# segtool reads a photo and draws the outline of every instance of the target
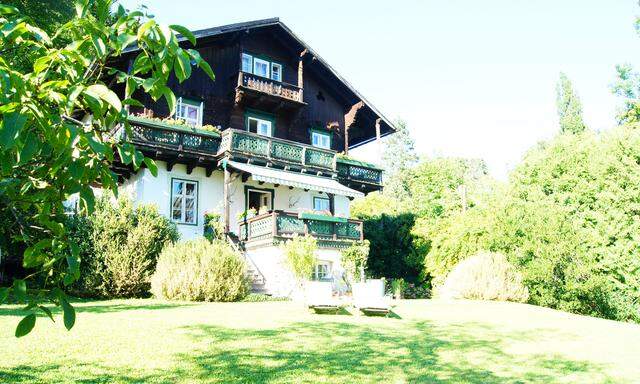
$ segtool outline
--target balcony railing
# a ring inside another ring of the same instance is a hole
[[[382,170],[377,168],[350,163],[349,161],[338,158],[336,165],[338,176],[341,180],[369,183],[375,185],[382,185]]]
[[[275,81],[267,78],[244,72],[239,72],[238,81],[238,86],[276,96],[297,102],[303,103],[303,89],[294,85],[282,82]]]
[[[137,144],[182,151],[190,151],[213,156],[217,154],[221,140],[220,135],[214,132],[209,132],[183,127],[174,126],[144,119],[130,118],[132,133],[131,141]]]
[[[278,211],[259,215],[241,222],[239,235],[240,239],[247,242],[257,240],[261,240],[273,238],[290,238],[296,235],[311,235],[322,241],[354,241],[363,239],[363,225],[362,221],[349,219],[342,222],[337,222],[325,220],[299,218],[298,214],[294,213]]]
[[[282,163],[286,165],[292,165],[303,167],[315,168],[335,172],[336,152],[334,151],[321,149],[306,145],[286,140],[264,136],[244,131],[232,129],[228,129],[222,132],[222,140],[219,151],[221,153],[227,152],[227,153],[243,155],[249,158],[259,158],[266,161]]]

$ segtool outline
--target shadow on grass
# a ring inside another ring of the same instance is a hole
[[[443,326],[424,321],[388,324],[372,319],[372,323],[364,324],[334,321],[300,322],[273,329],[238,329],[207,325],[195,325],[176,329],[192,341],[193,351],[174,355],[177,367],[148,373],[138,372],[127,367],[102,367],[94,363],[74,365],[74,373],[70,375],[64,365],[19,366],[8,369],[0,368],[0,379],[10,382],[29,382],[58,379],[63,381],[72,379],[76,382],[201,382],[312,383],[319,382],[342,383],[383,382],[432,383],[552,383],[567,379],[568,374],[578,382],[614,382],[607,375],[604,366],[587,361],[571,360],[559,355],[513,354],[506,351],[515,343],[524,343],[556,337],[552,330],[534,330],[527,332],[506,332],[484,324],[470,323]]]
[[[143,310],[159,310],[183,307],[195,305],[199,303],[184,303],[186,302],[174,303],[169,302],[163,303],[135,304],[125,302],[108,304],[110,302],[102,301],[80,301],[72,303],[77,313],[106,313],[130,311]],[[0,307],[0,316],[17,316],[22,317],[31,312],[22,310],[23,306],[13,306],[7,307]],[[61,313],[60,308],[52,305],[45,305],[55,314]]]

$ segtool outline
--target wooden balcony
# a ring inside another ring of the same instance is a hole
[[[295,85],[272,80],[267,78],[244,72],[239,72],[236,93],[236,103],[243,103],[266,110],[277,108],[290,107],[297,108],[305,105],[303,97],[303,89]]]
[[[228,129],[222,132],[222,139],[219,149],[219,154],[225,154],[233,158],[239,158],[254,163],[261,162],[266,165],[278,165],[284,168],[293,168],[297,170],[303,169],[322,173],[335,174],[336,155],[335,151],[322,149],[299,143],[282,139],[264,136],[244,131],[233,129]]]
[[[366,192],[369,192],[382,189],[382,170],[370,164],[355,160],[342,158],[338,157],[336,161],[336,169],[339,181],[344,184],[350,187],[358,187]]]
[[[216,132],[211,132],[193,128],[177,126],[142,118],[130,117],[129,119],[132,130],[132,137],[126,138],[138,146],[161,150],[163,149],[171,151],[191,153],[195,155],[215,156],[217,154],[221,140],[221,135]]]
[[[363,240],[363,221],[329,217],[325,220],[319,219],[300,218],[297,213],[278,211],[273,211],[240,222],[239,238],[248,245],[258,243],[268,245],[291,238],[295,235],[310,235],[316,238],[320,246],[326,248],[346,248],[354,241]]]

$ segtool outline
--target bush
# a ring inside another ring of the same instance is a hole
[[[528,298],[528,290],[523,284],[521,274],[509,263],[504,255],[497,253],[489,253],[483,252],[464,260],[454,267],[442,286],[437,291],[438,297],[448,299],[472,299],[506,301],[525,302]]]
[[[370,243],[367,239],[362,241],[355,242],[349,247],[341,252],[343,266],[345,270],[348,282],[360,281],[364,281],[366,265],[370,250]]]
[[[317,244],[316,239],[311,236],[295,236],[290,240],[286,241],[282,247],[286,259],[294,276],[300,280],[305,280],[311,278],[316,262],[316,258]]]
[[[246,266],[244,260],[226,242],[219,240],[209,241],[205,239],[201,239],[171,245],[165,248],[160,255],[155,272],[151,280],[151,291],[155,297],[172,300],[205,301],[213,301],[228,302],[240,300],[246,296],[249,290],[249,282],[246,276]]]
[[[179,237],[175,224],[157,212],[156,207],[142,205],[134,208],[130,199],[122,198],[115,204],[106,196],[97,201],[95,211],[90,217],[72,216],[68,219],[67,226],[70,235],[80,246],[81,270],[80,279],[70,287],[70,293],[81,297],[94,298],[120,298],[148,296],[150,285],[150,277],[154,270],[158,256],[165,244],[175,242]]]
[[[257,293],[249,293],[249,294],[241,300],[244,302],[273,302],[286,301],[290,301],[289,297],[273,296]]]

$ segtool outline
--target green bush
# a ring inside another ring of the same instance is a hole
[[[240,301],[245,302],[271,302],[286,301],[290,301],[290,298],[286,297],[276,296],[272,296],[264,294],[258,293],[250,293]]]
[[[81,270],[80,279],[70,287],[70,293],[81,297],[94,298],[119,298],[147,296],[150,286],[150,278],[154,270],[158,256],[165,245],[176,241],[179,237],[175,224],[157,212],[155,207],[142,205],[135,208],[129,199],[122,198],[114,205],[107,196],[97,201],[95,211],[90,217],[72,216],[68,219],[67,227],[70,235],[80,246]]]
[[[448,299],[471,299],[505,301],[526,302],[528,298],[528,290],[523,284],[522,275],[511,266],[503,254],[483,252],[466,259],[457,264],[449,274],[443,284],[436,291],[438,297]]]
[[[316,253],[317,249],[317,243],[315,238],[311,236],[294,236],[291,240],[287,240],[282,246],[283,253],[292,272],[295,277],[300,280],[304,280],[308,279],[312,276],[315,264],[317,263]]]
[[[247,295],[249,288],[249,282],[246,276],[246,265],[243,259],[226,242],[219,240],[209,241],[204,239],[168,245],[161,253],[154,273],[151,280],[151,291],[155,297],[172,300],[205,301],[213,301],[228,302],[241,300]]]

